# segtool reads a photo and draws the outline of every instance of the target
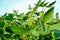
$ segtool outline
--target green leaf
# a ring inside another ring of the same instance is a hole
[[[38,1],[36,6],[39,6],[41,4],[42,0],[40,0]]]
[[[35,36],[39,36],[39,32],[38,30],[37,32],[35,27],[32,31],[32,34]]]
[[[11,35],[9,34],[4,34],[1,36],[5,39],[11,39]]]
[[[4,27],[5,23],[0,21],[0,27]]]
[[[31,10],[32,9],[31,6],[30,4],[28,9]]]
[[[59,36],[60,38],[60,30],[51,30],[55,33],[54,34],[55,39],[58,39],[59,38],[60,40]]]
[[[60,33],[60,30],[52,29],[54,30],[50,30],[55,33]]]
[[[5,31],[11,33],[15,33],[8,27],[6,27]]]
[[[15,17],[17,15],[18,11],[19,10],[13,10]]]
[[[44,15],[44,19],[43,17],[44,22],[46,22],[50,20],[52,20],[54,11],[54,7],[50,8]]]
[[[27,14],[26,16],[23,17],[23,20],[27,20],[28,18]]]
[[[60,30],[60,22],[56,23],[58,24],[50,25],[50,29],[53,30],[53,29]],[[53,28],[52,29],[52,27],[53,27]]]
[[[8,20],[12,20],[14,16],[13,14],[8,14],[8,17],[7,15],[5,19]]]
[[[48,3],[49,2],[45,3],[42,5],[41,6],[43,7],[47,5]]]
[[[3,34],[3,30],[1,28],[0,31],[0,36]]]
[[[38,5],[41,6],[46,2],[44,1],[40,3],[42,4]]]
[[[56,20],[52,20],[50,21],[45,24],[52,25],[57,24],[59,22]]]
[[[38,16],[39,16],[40,12],[38,12],[34,13]]]
[[[60,39],[60,30],[56,30],[56,29],[50,31],[54,32],[54,38],[57,39],[55,40]]]
[[[55,1],[51,3],[47,6],[45,7],[51,7],[52,6],[57,2]]]
[[[60,40],[60,36],[55,39]]]
[[[56,20],[59,21],[59,15],[60,14],[56,13]]]
[[[36,12],[38,8],[38,6],[37,6],[33,8],[33,12]]]
[[[47,6],[48,2],[46,3],[45,4],[45,0],[42,2],[41,2],[39,6],[41,6],[42,7]]]
[[[38,8],[41,3],[41,0],[39,0],[36,5],[33,9],[34,14],[36,12]]]
[[[17,34],[20,34],[18,35],[23,34],[29,34],[30,32],[30,30],[23,28],[17,26],[14,26],[10,27],[11,30]]]
[[[44,32],[45,30],[45,28],[44,23],[41,19],[41,26],[43,30]]]
[[[6,12],[3,16],[5,17],[7,14]]]

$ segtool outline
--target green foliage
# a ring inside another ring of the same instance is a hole
[[[11,33],[15,33],[12,31],[11,30],[9,27],[6,27],[5,31]]]
[[[0,31],[0,36],[3,34],[3,30],[1,28]]]
[[[30,32],[29,31],[31,30],[23,28],[17,26],[13,26],[9,28],[11,29],[11,30],[17,34],[21,35],[22,34],[29,34]]]
[[[42,0],[39,0],[35,6],[36,7],[32,8],[31,7],[29,4],[29,9],[30,11],[25,14],[24,13],[18,14],[18,11],[14,10],[13,9],[13,13],[6,13],[2,16],[0,18],[0,40],[53,40],[57,39],[60,35],[59,32],[60,34],[60,29],[58,28],[60,28],[59,24],[60,26],[60,22],[59,17],[57,12],[56,17],[56,19],[53,18],[54,12],[54,6],[52,5],[54,5],[56,1],[53,2],[47,6],[48,2],[47,4],[44,0],[42,3]],[[44,8],[42,11],[38,12],[37,13],[38,7],[44,7],[42,8],[47,7],[45,8],[49,7],[49,11],[48,9],[45,13]],[[54,33],[53,34],[53,32],[54,32]],[[58,34],[58,35],[57,36],[57,34]]]
[[[53,6],[56,2],[56,0],[55,1],[51,3],[47,6],[45,7],[49,7]]]
[[[9,14],[8,17],[7,15],[5,19],[8,20],[13,20],[13,14]]]
[[[4,27],[5,23],[0,21],[0,27]]]
[[[30,4],[28,9],[31,10],[32,9],[31,6]]]
[[[47,11],[44,15],[44,21],[47,22],[49,20],[51,20],[54,13],[54,7],[53,7]]]
[[[50,25],[51,27],[51,29],[57,29],[60,30],[59,28],[60,26],[59,27],[60,23],[59,21],[57,24]],[[52,27],[53,27],[54,28],[52,28]]]
[[[56,13],[56,20],[59,21],[59,15],[60,14]]]
[[[10,39],[11,37],[11,35],[9,34],[5,34],[3,35],[4,39]]]
[[[44,3],[46,2],[44,1],[40,3],[42,4],[38,5],[42,7],[47,6],[48,2]]]

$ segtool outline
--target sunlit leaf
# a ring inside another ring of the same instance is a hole
[[[57,2],[55,1],[51,3],[47,6],[45,7],[51,7],[52,6]]]
[[[36,6],[39,6],[41,4],[42,0],[40,0],[38,1]]]
[[[36,28],[32,30],[32,34],[35,36],[39,36],[39,31],[36,31]]]
[[[57,24],[59,22],[56,20],[52,20],[50,21],[45,24],[52,25]]]
[[[18,35],[23,34],[29,34],[30,32],[30,30],[23,28],[17,26],[14,26],[10,27],[11,30],[17,34],[20,34]]]
[[[38,6],[34,7],[33,11],[36,12],[38,8]]]
[[[60,22],[56,23],[58,24],[50,25],[50,29],[53,30],[53,29],[60,30]]]
[[[49,2],[45,3],[42,5],[41,6],[43,7],[47,5],[48,3]]]
[[[41,6],[46,2],[44,1],[40,3],[42,4],[38,5]]]
[[[54,12],[54,7],[50,8],[44,15],[44,21],[46,22],[50,20],[52,20]]]
[[[38,8],[41,3],[41,0],[39,0],[36,5],[33,9],[34,14],[36,12]]]

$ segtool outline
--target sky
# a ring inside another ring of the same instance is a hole
[[[7,12],[8,13],[14,12],[12,11],[14,10],[18,10],[20,12],[18,13],[26,12],[24,13],[28,12],[28,7],[29,3],[32,7],[36,6],[33,4],[37,3],[37,0],[0,0],[0,15],[2,15]],[[60,0],[56,0],[55,7],[55,13],[58,12],[60,13],[60,7],[59,3],[60,5]],[[45,0],[50,3],[54,1],[55,0]],[[39,9],[38,8],[38,10],[39,10]]]

